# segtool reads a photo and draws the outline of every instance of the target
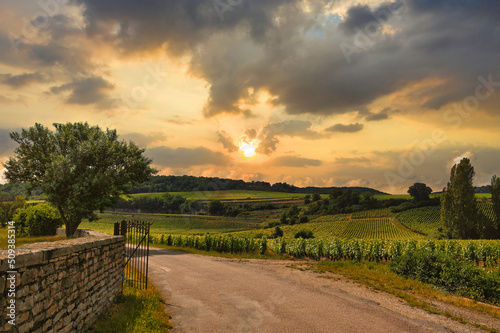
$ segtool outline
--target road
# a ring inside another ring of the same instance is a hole
[[[165,298],[168,312],[172,315],[173,333],[182,332],[287,332],[474,332],[479,330],[469,325],[465,325],[439,315],[435,315],[410,307],[394,296],[380,292],[376,292],[339,276],[303,271],[287,267],[298,263],[291,261],[265,260],[244,260],[220,258],[190,254],[155,248],[151,248],[149,262],[150,279]]]

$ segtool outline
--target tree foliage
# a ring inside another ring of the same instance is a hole
[[[26,201],[22,197],[18,196],[14,197],[4,196],[6,195],[0,195],[0,223],[2,227],[5,227],[7,222],[11,221],[17,209],[21,208],[25,205]]]
[[[58,227],[62,225],[61,217],[56,209],[47,203],[30,206],[27,206],[17,211],[13,219],[16,223],[16,233],[21,234],[26,234],[30,236],[48,236],[55,235]]]
[[[495,222],[494,227],[496,230],[497,236],[500,236],[500,178],[495,175],[494,175],[491,180],[491,190],[493,207],[495,218]]]
[[[463,239],[474,238],[478,238],[482,232],[482,226],[480,222],[482,220],[479,216],[473,183],[473,178],[475,174],[474,168],[471,164],[469,158],[463,158],[460,162],[452,167],[451,171],[450,182],[448,182],[446,189],[441,198],[441,219],[444,225],[448,238],[459,238]]]
[[[408,191],[407,191],[414,200],[416,202],[427,201],[429,200],[429,196],[432,192],[432,189],[425,184],[423,183],[415,183],[415,184],[409,187]]]
[[[19,144],[11,158],[3,165],[6,169],[5,178],[11,182],[28,182],[32,188],[40,188],[48,201],[56,207],[65,223],[67,236],[72,236],[84,217],[94,219],[94,211],[112,207],[117,201],[122,193],[126,193],[131,186],[145,181],[157,171],[150,167],[152,161],[143,155],[144,151],[132,142],[119,141],[116,130],[102,130],[97,126],[90,126],[86,123],[68,123],[66,124],[54,124],[54,132],[40,124],[10,134],[11,138]]]

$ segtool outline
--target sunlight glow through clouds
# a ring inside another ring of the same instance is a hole
[[[251,158],[255,156],[256,152],[255,151],[259,143],[257,139],[249,141],[245,140],[242,140],[239,145],[239,150],[242,152],[244,157]]]

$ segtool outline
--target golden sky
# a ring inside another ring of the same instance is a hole
[[[0,2],[0,163],[12,155],[15,148],[7,133],[41,123],[50,127],[55,123],[86,121],[93,125],[117,129],[122,139],[134,141],[144,148],[162,174],[208,176],[287,183],[299,186],[366,186],[392,193],[403,193],[415,182],[424,182],[437,191],[446,185],[452,163],[461,156],[470,156],[476,169],[476,185],[486,185],[493,174],[500,174],[499,120],[500,82],[500,28],[498,18],[500,3],[404,0],[391,3],[314,0],[273,1],[229,0],[184,1],[84,0],[19,1]]]

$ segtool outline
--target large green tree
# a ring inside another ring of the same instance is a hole
[[[95,219],[94,212],[113,206],[123,193],[127,192],[130,186],[146,181],[156,170],[150,167],[152,161],[143,155],[144,151],[132,142],[119,141],[116,130],[102,130],[97,126],[90,126],[86,123],[69,123],[65,124],[53,124],[55,131],[51,131],[39,123],[29,129],[11,133],[10,137],[19,144],[11,158],[3,165],[6,169],[5,176],[9,182],[28,182],[32,188],[40,188],[48,201],[57,208],[66,227],[66,236],[72,236],[84,218]]]
[[[481,232],[482,232],[480,222],[473,184],[473,179],[475,172],[468,158],[463,158],[460,162],[452,167],[451,172],[450,180],[441,198],[441,219],[444,225],[447,234],[449,238],[459,238],[463,239],[472,238],[478,238]]]
[[[429,200],[429,196],[432,192],[432,190],[430,187],[423,183],[414,183],[414,185],[410,186],[407,192],[412,196],[415,202],[419,202]]]

